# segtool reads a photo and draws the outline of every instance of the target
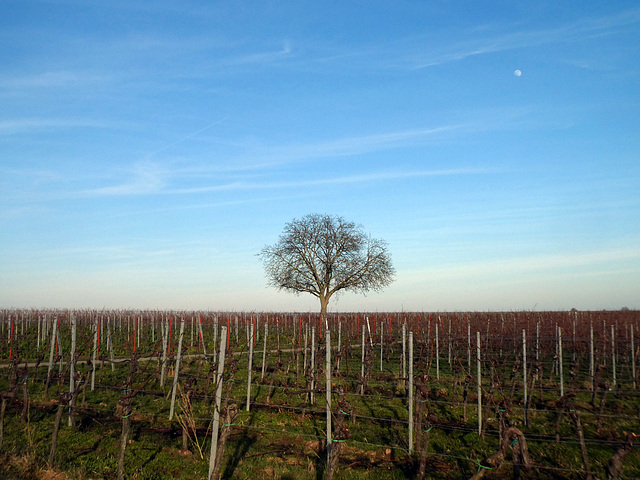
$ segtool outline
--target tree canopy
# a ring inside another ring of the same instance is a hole
[[[320,300],[321,314],[326,314],[328,302],[332,295],[341,291],[350,291],[358,293],[381,290],[392,282],[395,273],[385,241],[373,238],[364,232],[361,226],[337,216],[322,214],[309,214],[286,225],[277,243],[264,247],[259,254],[264,264],[265,271],[270,285],[282,290],[297,293],[310,293]]]

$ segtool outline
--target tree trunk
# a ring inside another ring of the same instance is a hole
[[[319,297],[320,301],[321,310],[320,312],[323,317],[326,316],[327,312],[327,308],[329,300],[329,296],[322,296],[322,295]]]

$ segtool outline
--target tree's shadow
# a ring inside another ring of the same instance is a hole
[[[326,458],[327,452],[323,442],[321,439],[326,433],[323,429],[319,424],[317,415],[312,415],[314,431],[315,436],[318,437],[318,454],[314,460],[314,464],[316,475],[316,480],[323,480],[325,472],[326,466]],[[326,427],[326,423],[322,425]]]
[[[240,440],[238,441],[235,449],[228,460],[223,473],[222,478],[231,478],[235,470],[246,454],[257,441],[258,434],[245,431]],[[252,413],[248,424],[252,424],[256,413]]]

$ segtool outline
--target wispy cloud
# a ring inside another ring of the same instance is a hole
[[[11,135],[21,133],[28,133],[36,131],[63,129],[86,128],[112,128],[116,126],[105,122],[88,119],[40,118],[25,118],[21,119],[0,121],[0,135]]]
[[[90,84],[109,81],[113,79],[113,75],[109,75],[87,72],[78,72],[63,70],[35,73],[30,75],[8,76],[0,76],[0,89],[39,88],[75,87],[80,86],[84,87]]]
[[[496,34],[492,36],[487,35],[455,43],[450,46],[433,49],[430,53],[416,56],[414,68],[418,69],[461,60],[474,56],[524,48],[577,41],[615,33],[617,30],[640,22],[640,9],[634,9],[612,15],[593,18],[582,18],[574,22],[561,25],[555,28]]]
[[[75,197],[97,197],[120,196],[129,196],[155,194],[162,193],[163,188],[167,183],[170,174],[168,170],[157,163],[148,161],[136,163],[131,171],[125,173],[128,178],[121,183],[115,185],[83,190],[79,191],[72,195]]]
[[[525,256],[517,258],[500,259],[454,265],[447,265],[440,268],[432,268],[410,274],[419,276],[428,277],[430,281],[481,278],[500,276],[507,278],[520,277],[536,274],[558,274],[564,272],[571,272],[580,273],[582,269],[587,268],[591,269],[610,268],[612,264],[640,261],[640,249],[632,247],[573,253],[569,252],[534,256]]]
[[[165,195],[191,194],[248,190],[259,190],[327,185],[369,183],[421,177],[479,174],[486,173],[492,169],[459,168],[422,170],[389,170],[369,172],[361,174],[327,178],[301,179],[281,181],[269,181],[274,167],[291,163],[304,162],[315,159],[349,156],[420,144],[437,139],[456,131],[474,130],[472,125],[447,125],[438,127],[401,130],[370,135],[356,136],[306,144],[253,147],[243,154],[243,158],[259,158],[260,162],[233,162],[227,167],[182,164],[176,167],[150,158],[163,150],[223,121],[222,119],[146,156],[144,161],[137,162],[129,169],[121,169],[120,174],[124,179],[114,185],[104,186],[77,191],[73,196],[84,197],[129,196],[158,194]]]
[[[292,47],[290,41],[285,41],[281,49],[273,51],[269,51],[260,53],[256,53],[241,55],[227,59],[224,63],[231,65],[265,64],[280,60],[292,56]]]
[[[270,190],[280,190],[289,188],[312,187],[338,185],[349,185],[386,182],[412,178],[434,177],[468,175],[480,175],[490,173],[495,173],[496,169],[486,168],[463,168],[424,170],[394,170],[370,172],[360,174],[322,178],[275,181],[264,180],[260,181],[247,181],[241,178],[235,181],[190,187],[178,188],[171,187],[170,182],[171,174],[161,169],[138,169],[133,179],[129,182],[114,186],[85,190],[78,192],[72,196],[89,197],[147,195],[189,195],[217,192]]]
[[[379,133],[368,135],[346,137],[327,141],[302,144],[291,144],[280,146],[262,147],[259,152],[255,152],[255,157],[261,159],[260,163],[252,163],[250,168],[259,168],[300,161],[305,161],[313,159],[350,156],[395,148],[420,144],[430,141],[438,140],[451,133],[471,128],[471,125],[453,124],[436,127],[411,129]]]

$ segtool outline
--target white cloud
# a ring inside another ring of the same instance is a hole
[[[418,69],[466,59],[468,57],[537,46],[570,42],[612,33],[620,28],[640,22],[640,9],[635,9],[612,15],[595,18],[581,18],[574,22],[550,29],[498,34],[492,37],[479,38],[455,43],[453,45],[440,48],[426,55],[418,56],[417,65],[413,67]]]
[[[151,194],[161,193],[166,184],[169,173],[166,169],[157,163],[148,161],[136,163],[131,171],[127,174],[132,177],[121,183],[116,185],[83,190],[77,192],[71,196],[88,197],[119,196],[146,195]]]
[[[640,260],[640,249],[629,247],[609,250],[575,253],[570,252],[524,257],[491,260],[461,264],[445,265],[435,268],[426,267],[409,273],[409,277],[416,281],[430,282],[461,280],[473,281],[491,278],[497,280],[503,278],[510,283],[515,278],[527,280],[532,275],[546,274],[551,275],[556,275],[568,272],[572,275],[585,273],[580,269],[589,268],[596,272],[603,268],[610,269],[612,264],[636,261]]]
[[[292,47],[290,41],[285,41],[281,49],[273,51],[243,55],[228,59],[222,62],[231,65],[267,64],[292,56]]]
[[[38,131],[60,129],[89,128],[111,128],[114,126],[105,122],[79,118],[78,119],[68,118],[22,118],[24,119],[6,120],[0,121],[0,135],[11,135],[21,133],[29,133],[34,131]]]
[[[110,75],[101,74],[86,72],[77,72],[61,70],[49,71],[29,75],[17,76],[0,76],[0,88],[11,89],[36,88],[55,88],[84,86],[95,83],[109,81],[114,78]]]

